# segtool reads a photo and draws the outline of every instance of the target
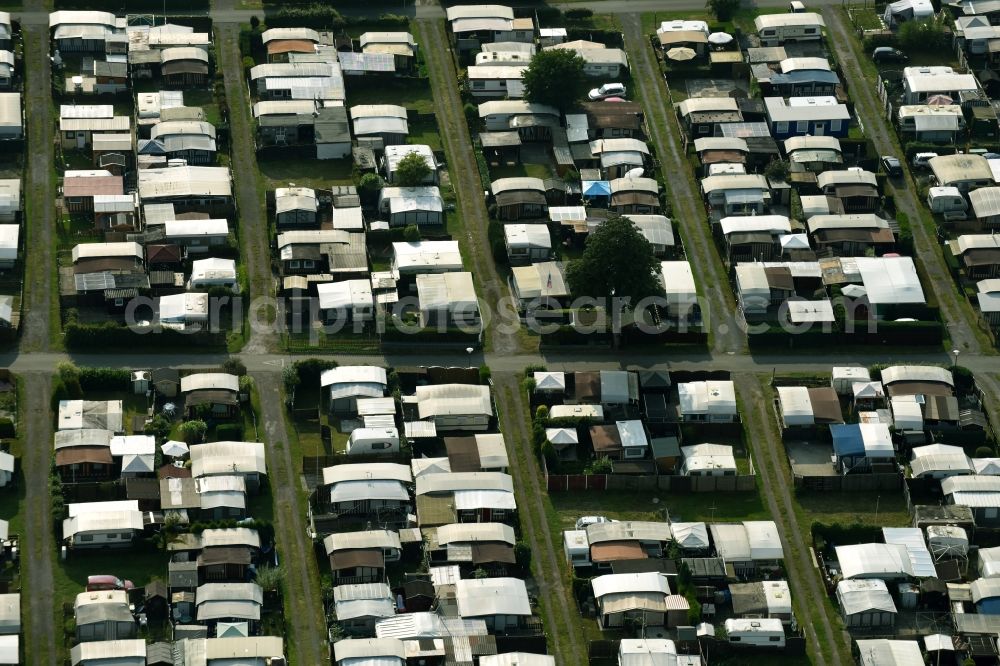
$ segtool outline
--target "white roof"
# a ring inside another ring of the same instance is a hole
[[[233,392],[238,392],[239,388],[239,377],[228,373],[216,372],[214,373],[196,373],[182,377],[180,383],[180,392],[185,393],[196,390],[225,390]]]
[[[192,474],[196,478],[201,476],[225,474],[267,474],[264,445],[258,442],[223,441],[190,446],[190,455]]]
[[[783,59],[779,62],[779,66],[782,73],[787,73],[798,70],[819,70],[832,71],[828,59],[821,57],[791,57]]]
[[[689,474],[694,471],[705,470],[736,470],[736,459],[733,455],[733,448],[727,444],[709,444],[705,443],[681,447],[681,454],[684,458],[684,471]]]
[[[861,666],[921,666],[925,663],[920,648],[920,642],[913,640],[875,639],[857,640],[857,645]]]
[[[308,41],[319,42],[319,35],[314,29],[301,27],[295,28],[287,27],[289,28],[271,28],[261,33],[262,42],[266,44],[271,41],[276,40],[304,40]]]
[[[462,266],[462,258],[458,241],[418,241],[414,242],[397,242],[392,244],[395,268],[403,272],[414,272],[420,269],[431,268],[442,268],[446,270],[460,270]]]
[[[756,17],[755,22],[755,27],[759,33],[762,29],[790,26],[826,26],[823,17],[817,13],[798,13],[767,14]]]
[[[903,68],[903,75],[906,86],[910,92],[921,93],[947,92],[969,90],[976,90],[978,87],[975,76],[971,74],[957,74],[949,67],[924,67],[914,66]]]
[[[913,576],[912,564],[906,546],[900,544],[869,543],[834,547],[842,574],[845,579],[866,578],[881,578],[885,577],[896,578]]]
[[[106,664],[127,666],[138,663],[144,664],[147,655],[145,639],[120,639],[118,640],[92,641],[80,643],[71,649],[71,661],[74,666],[102,666]],[[4,661],[0,660],[0,663],[19,663]]]
[[[537,371],[532,374],[535,381],[535,391],[558,391],[563,392],[566,388],[566,377],[564,372],[551,371]]]
[[[440,545],[446,545],[452,543],[472,543],[501,542],[514,545],[516,540],[514,529],[503,523],[457,523],[437,527],[437,540]]]
[[[595,598],[599,601],[607,595],[620,594],[653,593],[671,594],[667,576],[654,572],[643,572],[645,573],[608,574],[595,577],[591,582]]]
[[[678,543],[682,548],[692,550],[700,550],[707,549],[710,545],[708,528],[706,524],[702,522],[675,522],[670,524],[672,539]]]
[[[500,472],[449,472],[447,473],[431,473],[423,474],[416,479],[415,495],[420,495],[440,493],[448,493],[464,491],[494,491],[513,494],[513,484],[511,475]]]
[[[690,262],[683,260],[661,262],[661,277],[668,302],[682,306],[697,303],[697,291]]]
[[[724,191],[729,190],[759,190],[762,192],[770,190],[766,177],[760,174],[723,174],[708,177],[701,179],[701,185],[702,191],[707,195],[718,190]]]
[[[764,102],[768,117],[771,122],[796,122],[802,120],[850,120],[850,113],[847,106],[838,102],[835,97],[798,97],[786,99],[779,97],[765,97]]]
[[[74,246],[72,253],[72,259],[75,264],[79,259],[93,258],[122,257],[135,257],[140,259],[144,256],[142,246],[134,242],[113,242],[109,243],[87,243]]]
[[[757,560],[783,559],[783,549],[775,521],[744,521],[743,525],[746,531],[752,559]]]
[[[364,531],[329,534],[323,541],[325,550],[328,555],[340,550],[369,549],[401,549],[401,543],[397,532],[389,530],[368,530]]]
[[[875,305],[886,304],[926,303],[926,300],[913,261],[911,257],[898,256],[892,257],[884,256],[882,257],[856,257],[854,260],[859,271],[870,302]]]
[[[681,414],[737,414],[735,395],[735,387],[733,381],[725,381],[712,380],[708,381],[698,381],[678,384]]]
[[[777,387],[777,391],[781,410],[781,415],[785,426],[798,425],[809,425],[814,423],[814,414],[808,388],[804,387]]]
[[[479,666],[555,666],[556,662],[553,656],[523,652],[509,652],[501,654],[484,656],[479,659]]]
[[[749,149],[745,139],[737,137],[701,137],[694,140],[694,146],[697,153],[710,150],[734,150],[745,153],[749,153]]]
[[[205,237],[209,236],[224,237],[229,234],[228,222],[224,219],[197,219],[193,220],[173,220],[164,222],[164,232],[168,239],[191,237]]]
[[[462,618],[501,615],[529,616],[532,614],[524,581],[516,578],[486,578],[484,579],[463,579],[456,582],[455,590],[458,613]]]
[[[602,405],[553,405],[550,411],[550,418],[590,418],[602,422],[604,413]]]
[[[193,261],[192,265],[191,278],[192,282],[211,279],[220,280],[231,280],[236,278],[236,271],[235,260],[231,259],[215,258],[207,258]]]
[[[695,112],[708,111],[738,111],[739,109],[736,99],[729,97],[696,97],[687,99],[677,104],[681,115],[688,115]]]
[[[775,235],[780,233],[791,234],[791,226],[789,218],[783,215],[752,215],[750,216],[729,216],[722,218],[719,222],[722,232],[726,236],[736,232],[751,232],[766,231]]]
[[[1000,187],[981,187],[971,191],[968,195],[972,209],[976,217],[980,218],[1000,215]]]
[[[142,513],[136,509],[134,510],[119,510],[97,511],[88,512],[68,518],[63,521],[63,535],[65,539],[81,533],[116,531],[141,531],[144,526]]]
[[[877,579],[871,580],[841,580],[837,585],[836,594],[842,613],[848,615],[873,611],[882,611],[896,614],[896,607],[884,581]]]
[[[705,33],[707,36],[709,33],[709,27],[706,21],[698,20],[691,20],[676,19],[661,22],[657,30],[657,33],[680,31],[696,31]]]
[[[128,454],[142,455],[155,454],[155,437],[148,435],[129,435],[125,436],[112,436],[109,443],[112,457],[119,457]]]
[[[412,483],[413,477],[409,465],[394,463],[348,463],[322,468],[323,485],[329,485],[361,481],[384,481],[389,480],[401,483]]]
[[[929,365],[895,365],[881,369],[881,380],[886,385],[900,381],[933,382],[945,383],[950,386],[955,386],[951,371],[945,368]]]
[[[424,274],[416,275],[416,284],[420,310],[427,311],[441,310],[469,312],[478,310],[478,302],[471,272],[448,272],[446,273]]]
[[[348,309],[365,306],[372,307],[373,301],[371,283],[369,279],[357,279],[338,282],[319,283],[316,287],[320,308],[325,310],[330,309]]]
[[[891,544],[903,545],[907,550],[914,576],[920,578],[936,577],[937,575],[931,555],[927,548],[923,534],[919,528],[910,527],[898,528],[883,527],[883,536],[886,543]]]
[[[138,191],[141,199],[150,199],[193,196],[232,196],[232,186],[229,167],[193,166],[184,166],[142,169],[138,173]]]
[[[377,384],[385,387],[387,383],[387,374],[385,369],[377,366],[357,365],[346,365],[325,370],[320,377],[320,386],[324,387],[342,384]]]
[[[522,248],[552,248],[552,241],[547,224],[533,224],[513,223],[504,225],[504,233],[506,241],[509,247]]]

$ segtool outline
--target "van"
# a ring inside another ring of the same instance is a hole
[[[806,10],[805,6],[802,1],[794,0],[789,3],[789,12],[794,13],[804,13]]]
[[[87,580],[86,591],[90,592],[95,591],[123,590],[128,591],[134,589],[134,585],[132,581],[128,580],[124,580],[112,575],[90,575]]]
[[[934,152],[922,152],[915,154],[911,162],[911,166],[914,168],[919,168],[924,169],[929,168],[929,161],[939,155]]]
[[[729,643],[738,646],[769,647],[779,649],[785,647],[785,634],[783,625],[781,620],[777,618],[761,618],[759,619],[727,619],[724,624],[727,638]]]

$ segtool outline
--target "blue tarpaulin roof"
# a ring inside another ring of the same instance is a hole
[[[611,187],[609,181],[582,181],[582,190],[583,196],[588,196],[592,197],[601,196],[605,196],[610,197],[611,193]]]
[[[833,440],[833,446],[835,454],[839,457],[858,455],[863,454],[865,450],[864,442],[860,427],[860,424],[836,424],[830,426],[831,435]]]

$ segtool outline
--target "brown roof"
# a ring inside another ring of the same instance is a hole
[[[208,64],[195,60],[180,60],[163,64],[161,68],[161,74],[166,75],[181,74],[186,73],[208,75]]]
[[[986,248],[968,249],[962,256],[963,261],[966,266],[980,266],[985,265],[1000,264],[1000,249]]]
[[[524,204],[545,204],[546,200],[545,196],[542,192],[522,190],[521,191],[503,192],[496,195],[496,205],[501,206]]]
[[[602,128],[641,129],[642,113],[641,105],[636,102],[589,102],[582,105],[588,117],[588,125],[592,128]]]
[[[63,192],[64,197],[82,197],[98,195],[123,195],[123,180],[121,176],[94,176],[88,177],[72,176],[64,179]]]
[[[190,391],[185,397],[185,406],[189,407],[204,404],[213,404],[238,405],[238,396],[234,393],[226,390],[208,389]]]
[[[74,274],[82,274],[107,271],[129,271],[139,265],[139,261],[134,257],[95,257],[81,259],[76,262],[74,266]]]
[[[659,200],[657,196],[653,194],[644,192],[619,192],[611,195],[611,204],[616,206],[621,205],[627,205],[634,204],[651,206],[655,206],[659,205]]]
[[[351,549],[338,551],[333,554],[329,557],[331,569],[336,570],[358,567],[379,568],[384,568],[385,566],[383,554],[380,549]]]
[[[926,419],[932,420],[953,421],[959,420],[959,407],[957,399],[953,396],[937,395],[925,396],[924,415]]]
[[[595,562],[608,562],[618,560],[630,560],[643,559],[648,557],[638,541],[613,541],[596,544],[591,546],[591,559]]]
[[[693,30],[683,30],[679,31],[669,31],[658,34],[660,45],[689,44],[702,44],[707,43],[708,37],[704,32]]]
[[[794,279],[789,268],[783,267],[766,267],[764,271],[767,278],[769,287],[773,289],[778,289],[788,291],[794,291]]]
[[[616,451],[621,449],[622,445],[619,433],[617,427],[612,425],[597,425],[590,428],[590,433],[593,446],[595,452],[601,452]]]
[[[502,563],[511,564],[515,563],[514,547],[509,544],[500,542],[490,542],[488,543],[473,543],[471,549],[472,560],[474,565],[478,565],[482,563]]]
[[[940,382],[906,381],[897,381],[886,385],[890,397],[912,395],[917,395],[921,394],[927,396],[937,395],[952,396],[954,392],[953,388],[948,384]]]
[[[113,463],[110,447],[104,446],[78,446],[64,448],[57,450],[55,459],[57,466],[86,463],[112,465]]]
[[[158,479],[150,478],[128,477],[124,479],[126,492],[126,498],[130,500],[160,500],[160,489]]]
[[[226,546],[224,547],[215,547],[203,549],[197,560],[197,563],[199,567],[221,564],[234,564],[249,565],[251,562],[251,554],[250,549],[244,546],[238,546],[232,547]]]
[[[167,464],[159,467],[157,474],[159,479],[174,478],[192,478],[192,470],[188,467],[178,467],[171,464]]]
[[[745,163],[746,159],[746,154],[738,150],[724,150],[713,149],[703,151],[700,155],[701,164],[728,163]]]
[[[819,387],[815,388],[809,388],[808,392],[813,411],[814,418],[817,423],[843,423],[842,411],[837,393],[832,387]]]
[[[445,437],[444,441],[452,472],[476,472],[481,471],[481,463],[478,450],[478,446],[474,437]]]
[[[152,244],[146,246],[147,263],[180,263],[181,259],[181,251],[179,246],[174,244]]]
[[[876,233],[876,230],[866,229],[856,229],[845,228],[841,229],[825,229],[817,231],[814,235],[818,242],[832,243],[849,241],[870,243],[885,242],[892,242],[891,233],[889,239],[883,238],[879,240],[876,238],[883,235]]]
[[[851,197],[878,197],[877,189],[873,186],[864,184],[853,184],[851,185],[839,185],[834,188],[835,194],[838,198]]]
[[[598,372],[574,372],[575,396],[578,401],[599,401],[600,397],[600,376]]]
[[[267,43],[267,53],[270,55],[292,52],[311,53],[315,52],[315,43],[309,40],[301,39],[288,39],[286,40],[273,40]]]

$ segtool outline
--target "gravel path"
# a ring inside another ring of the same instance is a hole
[[[560,563],[563,553],[556,545],[561,543],[561,534],[553,535],[550,530],[544,503],[547,490],[544,486],[544,478],[534,453],[526,421],[529,411],[516,374],[495,375],[494,393],[510,460],[510,471],[515,483],[515,494],[521,526],[522,539],[531,547],[534,574],[541,606],[545,609],[549,624],[545,627],[550,652],[555,655],[558,663],[570,666],[587,663],[586,641],[580,629],[581,622],[567,577],[563,575]],[[554,622],[560,626],[550,626]]]
[[[23,316],[21,320],[21,351],[44,351],[48,349],[51,337],[50,326],[58,323],[58,309],[53,322],[53,282],[56,270],[55,238],[54,129],[50,112],[52,105],[51,72],[49,57],[49,34],[46,25],[24,26],[24,62],[27,77],[24,94],[27,123],[27,180],[24,185],[25,209],[25,243]]]
[[[750,448],[760,480],[760,488],[769,513],[778,525],[784,552],[784,562],[797,612],[797,618],[807,638],[807,647],[815,666],[850,664],[850,637],[843,631],[839,617],[831,614],[830,604],[823,601],[826,594],[819,570],[815,567],[809,545],[810,525],[800,525],[796,516],[791,491],[792,483],[786,470],[787,458],[783,445],[772,424],[774,417],[769,408],[760,383],[755,375],[739,374],[733,376],[742,402],[742,414],[749,436]],[[821,649],[817,632],[822,633],[829,656]]]
[[[237,205],[242,258],[250,285],[250,298],[268,297],[273,295],[274,281],[271,268],[269,231],[262,193],[262,183],[257,168],[252,117],[239,49],[239,25],[232,23],[218,23],[216,48],[220,67],[224,73],[226,96],[230,112],[229,117],[231,141],[231,165]],[[250,327],[252,334],[244,349],[251,353],[260,353],[277,347],[277,335]]]
[[[53,564],[55,550],[48,478],[51,465],[52,435],[52,418],[48,407],[51,401],[51,380],[48,374],[24,374],[24,404],[31,407],[20,410],[21,426],[25,432],[24,457],[19,461],[24,473],[26,492],[24,504],[24,532],[21,545],[22,584],[23,644],[28,663],[39,666],[55,666],[58,656],[57,639],[62,639],[62,627],[55,627]]]
[[[709,328],[714,352],[739,352],[745,347],[745,338],[733,315],[735,308],[726,274],[712,240],[700,194],[692,180],[689,163],[684,156],[679,140],[679,132],[666,85],[647,35],[643,34],[639,14],[632,13],[621,17],[626,46],[630,60],[632,78],[642,100],[651,141],[655,147],[664,181],[668,185],[672,210],[672,217],[680,227],[686,254],[697,277],[704,320]]]
[[[510,315],[506,319],[517,322],[517,314],[505,284],[497,273],[487,239],[489,221],[483,195],[483,189],[458,87],[458,81],[453,59],[449,49],[449,40],[442,20],[421,20],[416,23],[419,33],[418,39],[426,59],[433,91],[438,126],[447,156],[448,173],[457,195],[462,223],[462,229],[448,229],[453,237],[460,241],[467,260],[471,260],[480,301],[495,311],[501,308]],[[488,327],[487,335],[494,352],[501,354],[516,352],[520,347],[514,331],[499,329],[495,323]]]
[[[906,175],[893,192],[898,210],[908,215],[913,230],[915,250],[914,254],[920,258],[930,283],[923,286],[932,288],[937,299],[953,345],[964,352],[981,352],[981,346],[972,328],[976,319],[964,297],[960,294],[944,263],[938,242],[921,221],[924,213],[923,204],[918,198],[916,185],[908,169],[904,167]],[[834,50],[849,85],[849,94],[855,103],[855,112],[863,121],[866,136],[870,138],[881,155],[904,156],[895,134],[886,119],[876,93],[874,81],[870,80],[860,68],[859,60],[866,57],[853,38],[853,29],[847,23],[843,12],[827,6],[823,12]]]
[[[299,469],[300,461],[294,460],[289,448],[284,406],[281,397],[281,374],[277,372],[253,374],[260,399],[261,409],[260,420],[264,427],[270,485],[273,497],[276,535],[279,557],[285,574],[284,595],[286,625],[292,630],[286,640],[293,646],[298,666],[328,663],[325,619],[323,615],[319,576],[312,541],[307,532]]]

